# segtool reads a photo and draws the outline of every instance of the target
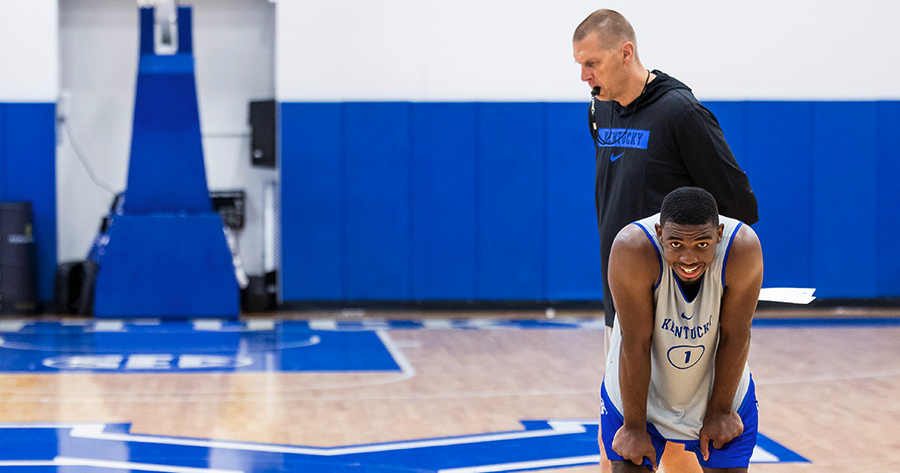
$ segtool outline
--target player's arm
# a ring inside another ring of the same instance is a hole
[[[763,264],[761,247],[756,234],[749,226],[743,224],[735,237],[728,258],[725,276],[725,289],[722,301],[720,317],[720,336],[715,363],[715,374],[711,396],[700,433],[701,449],[704,457],[708,457],[709,440],[714,447],[719,448],[743,432],[743,424],[739,416],[732,408],[733,400],[748,357],[752,319],[757,303],[763,276]]]
[[[614,435],[613,448],[619,455],[639,465],[646,456],[655,467],[655,452],[646,429],[646,406],[651,372],[650,353],[653,324],[653,288],[660,274],[660,260],[650,241],[642,229],[636,225],[627,225],[617,236],[612,246],[608,271],[609,282],[615,303],[618,322],[622,336],[621,349],[619,355],[619,382],[623,405],[624,426]]]

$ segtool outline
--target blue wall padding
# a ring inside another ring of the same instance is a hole
[[[763,247],[766,268],[764,284],[768,287],[792,286],[797,287],[816,287],[811,261],[813,256],[812,209],[812,121],[813,104],[809,102],[714,102],[707,105],[719,119],[733,152],[749,177],[759,203],[760,222],[752,226],[756,232],[766,239]],[[806,262],[796,266],[779,262]]]
[[[57,264],[56,168],[55,163],[56,141],[56,109],[54,103],[2,103],[0,107],[0,201],[14,202],[27,201],[32,203],[33,234],[35,241],[37,285],[37,296],[40,301],[51,301],[53,297],[55,272]]]
[[[593,199],[594,173],[593,149],[586,128],[586,103],[393,103],[283,103],[281,113],[283,298],[287,301],[318,300],[594,300],[601,299],[598,240]],[[753,226],[762,241],[765,258],[765,287],[786,286],[815,287],[819,298],[900,297],[900,259],[891,235],[897,235],[900,167],[900,102],[818,102],[743,101],[706,103],[718,117],[737,159],[747,173],[758,197],[761,221]]]
[[[101,318],[146,317],[204,317],[233,318],[240,312],[239,292],[231,260],[222,258],[222,254],[230,254],[222,228],[222,222],[218,214],[194,215],[157,214],[153,215],[122,215],[114,218],[109,230],[109,243],[118,242],[128,244],[108,244],[99,259],[100,269],[96,284],[95,316]]]
[[[876,103],[835,102],[818,104],[815,108],[813,118],[813,157],[812,163],[813,197],[812,212],[815,232],[811,236],[816,253],[812,260],[815,287],[821,288],[823,293],[877,294],[877,273],[876,236],[878,231],[877,198],[877,107]]]
[[[282,130],[291,129],[282,139],[283,272],[285,300],[514,300],[551,298],[600,299],[596,226],[592,200],[593,166],[590,141],[582,135],[571,144],[581,149],[576,154],[555,147],[552,152],[569,160],[565,170],[547,166],[548,136],[575,136],[567,127],[551,126],[545,117],[566,117],[571,104],[395,103],[285,104],[281,110]],[[559,173],[578,179],[585,188],[574,206],[565,196],[580,191],[568,183],[560,185],[554,177]],[[588,252],[572,259],[548,261],[549,255],[581,253],[571,245],[580,242]],[[548,195],[554,196],[554,204],[547,207]],[[551,220],[560,227],[547,228]]]
[[[306,107],[283,107],[280,116],[281,123],[291,123],[291,137],[282,140],[281,156],[293,158],[281,160],[281,175],[290,177],[288,182],[283,182],[281,188],[282,207],[290,222],[285,222],[285,230],[289,226],[292,230],[282,232],[282,274],[284,280],[289,281],[296,299],[340,300],[344,298],[344,274],[345,192],[343,166],[342,108],[325,104],[310,104]]]
[[[878,145],[876,152],[877,170],[876,223],[859,229],[866,237],[874,234],[876,239],[877,271],[876,277],[878,284],[876,296],[896,296],[900,287],[900,252],[897,250],[897,235],[900,235],[900,171],[900,102],[879,102],[878,107],[878,125],[876,141]]]
[[[587,121],[585,106],[568,104],[546,104],[546,119],[547,139],[544,178],[546,189],[546,252],[545,293],[551,298],[557,300],[598,300],[602,298],[602,290],[599,284],[600,268],[599,240],[594,199],[595,168],[590,141],[584,134]]]
[[[410,163],[410,105],[405,103],[388,103],[384,104],[348,104],[343,120],[344,129],[352,130],[343,142],[345,147],[343,177],[348,185],[344,189],[346,205],[344,209],[346,230],[345,234],[344,283],[347,297],[353,299],[409,299],[410,241],[410,189],[409,185]]]
[[[474,159],[459,159],[460,155],[474,156],[477,149],[475,127],[476,105],[472,103],[447,104],[443,107],[412,107],[412,148],[410,197],[411,209],[411,298],[430,300],[437,300],[475,297],[477,268],[476,258],[476,222],[473,217],[476,211],[476,172]],[[460,258],[459,254],[474,255],[468,258]]]
[[[816,227],[813,217],[814,195],[812,133],[812,116],[814,105],[809,102],[768,102],[764,103],[749,103],[746,124],[754,138],[748,141],[746,148],[740,151],[740,158],[750,178],[760,204],[760,222],[754,226],[763,241],[766,270],[764,283],[769,287],[793,286],[818,288],[812,263],[817,250],[813,244],[813,234]],[[818,291],[819,298],[828,293]]]
[[[543,105],[534,103],[519,103],[500,106],[479,103],[475,131],[477,136],[476,165],[476,223],[478,234],[475,257],[477,289],[474,299],[527,300],[544,292],[543,278],[545,270],[545,228],[544,207],[545,203],[544,154],[545,142]]]

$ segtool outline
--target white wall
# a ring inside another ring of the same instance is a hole
[[[57,154],[59,261],[83,259],[109,206],[113,192],[123,191],[127,180],[138,58],[138,6],[133,0],[59,0],[61,57],[63,101],[59,110],[68,112],[66,128],[61,129]],[[244,188],[247,192],[246,226],[240,236],[241,254],[248,274],[263,273],[262,246],[262,199],[264,183],[277,178],[277,171],[251,167],[249,155],[248,101],[274,98],[274,6],[266,0],[193,0],[180,3],[193,6],[194,52],[203,146],[208,184],[211,190]],[[95,184],[75,152],[73,140],[101,183]]]
[[[25,2],[10,0],[0,0],[0,66],[0,102],[38,102],[51,103],[56,101],[59,80],[57,26],[57,0],[30,0]]]
[[[282,0],[278,1],[276,92],[280,101],[410,100],[417,101],[560,101],[583,100],[588,96],[572,57],[571,34],[580,21],[596,8],[614,8],[630,19],[638,35],[639,53],[645,66],[664,70],[689,84],[700,99],[864,100],[900,98],[900,62],[894,60],[900,51],[900,39],[895,25],[900,13],[900,2],[889,0],[863,0],[851,3],[809,0],[770,0],[731,2],[714,0],[652,1],[525,0],[521,1],[355,0]]]

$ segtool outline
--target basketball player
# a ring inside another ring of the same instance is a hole
[[[655,470],[668,441],[679,444],[696,455],[704,472],[746,472],[756,442],[758,413],[754,387],[747,364],[751,324],[762,281],[763,267],[761,246],[754,230],[739,221],[718,215],[717,203],[710,193],[697,187],[679,188],[665,196],[660,213],[626,226],[617,236],[611,250],[609,276],[617,312],[605,376],[601,390],[601,438],[614,473]]]
[[[600,240],[600,258],[607,337],[606,351],[615,317],[614,298],[609,289],[609,256],[614,238],[625,225],[658,212],[663,199],[670,191],[683,186],[696,186],[711,191],[722,214],[752,225],[758,221],[757,200],[746,175],[738,164],[714,115],[697,100],[688,86],[663,72],[645,68],[639,58],[635,31],[629,21],[617,11],[601,9],[593,12],[580,23],[573,33],[573,55],[581,70],[581,79],[592,88],[589,116],[590,131],[595,145],[596,177],[595,199]],[[670,448],[663,460],[666,473],[699,473],[701,469],[692,455]],[[609,463],[601,461],[603,473],[609,472]]]

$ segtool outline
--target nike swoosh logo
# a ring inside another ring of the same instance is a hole
[[[612,162],[616,161],[618,159],[624,155],[624,152],[621,153],[617,155],[611,155],[610,160]]]
[[[681,313],[680,317],[686,320],[691,320],[694,316],[694,314],[691,315],[691,317],[687,317],[684,313]]]

